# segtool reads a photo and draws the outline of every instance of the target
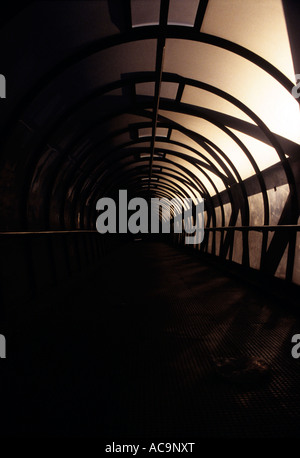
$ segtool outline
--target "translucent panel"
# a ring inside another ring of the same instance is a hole
[[[165,167],[162,168],[162,173],[171,173],[173,175],[177,176],[179,180],[183,180],[182,175],[178,174],[180,173],[174,170],[172,170],[172,172],[168,169]],[[155,164],[156,164],[156,161],[152,162]]]
[[[215,208],[216,220],[216,227],[221,227],[222,225],[222,218],[221,207],[219,206]]]
[[[175,164],[171,163],[167,163],[161,160],[156,160],[152,163],[155,164],[157,166],[166,167],[177,172],[185,175],[185,172],[181,169]],[[186,176],[187,179],[190,177]]]
[[[172,178],[172,182],[170,184],[170,179],[168,178],[160,178],[160,183],[164,183],[168,185],[176,186],[180,192],[183,192],[185,197],[187,198],[191,198],[194,200],[196,196],[195,195],[194,193],[191,193],[191,190],[179,180]]]
[[[288,246],[290,245],[287,245],[287,246],[281,260],[275,273],[275,277],[282,278],[280,279],[285,279],[286,277],[287,260],[288,254]]]
[[[237,220],[235,226],[237,227],[241,227],[242,225],[241,215],[241,211],[239,209]]]
[[[166,128],[162,128],[158,127],[156,130],[156,136],[161,137],[167,137],[168,131],[168,129]]]
[[[230,250],[228,247],[226,254],[226,259],[229,260],[230,258]],[[224,231],[224,241],[228,233],[228,231]]]
[[[200,150],[200,148],[199,144],[186,135],[182,133],[177,130],[173,129],[172,132],[170,139],[185,144],[188,146],[197,150]]]
[[[188,170],[196,175],[202,184],[206,187],[207,191],[211,194],[215,194],[214,188],[213,187],[210,183],[208,179],[194,166],[188,163],[185,160],[181,159],[175,157],[170,155],[166,155],[166,159],[170,159],[174,163],[169,163],[167,164],[163,162],[155,161],[155,164],[169,167],[170,169],[179,171],[182,173],[186,173],[181,169],[179,169],[176,165],[176,164],[180,165],[184,167]],[[187,174],[187,179],[191,181],[191,179]]]
[[[208,241],[208,245],[207,249],[208,253],[212,253],[212,244],[213,238],[213,234],[210,230],[209,235]]]
[[[261,1],[263,0],[209,0],[208,5],[202,26],[201,32],[207,33],[221,37],[239,44],[247,48],[263,57],[288,76],[292,81],[294,78],[294,72],[289,41],[284,12],[281,0]]]
[[[224,165],[228,168],[232,175],[236,180],[238,180],[238,176],[237,175],[232,168],[230,164],[229,166],[228,160],[224,159],[223,155],[219,153],[216,149],[210,145],[209,145],[210,147],[221,160]],[[217,165],[217,161],[210,156],[210,160]],[[222,173],[226,173],[223,170],[222,168]],[[220,168],[219,164],[218,167]],[[239,171],[238,169],[237,172]],[[230,159],[232,159],[231,157]],[[226,174],[227,176],[227,173]]]
[[[271,189],[267,191],[268,196],[269,200],[270,212],[270,225],[277,225],[283,210],[285,204],[289,195],[289,186],[290,185],[287,184],[280,186],[275,189]]]
[[[239,231],[235,231],[234,236],[233,253],[232,257],[232,261],[237,263],[242,264],[243,247],[242,232]]]
[[[121,79],[122,74],[127,73],[132,73],[142,71],[152,71],[155,69],[156,57],[156,40],[145,40],[141,41],[121,44],[95,54],[77,65],[79,71],[81,70],[84,80],[85,86],[92,85],[98,88],[100,84],[105,84],[112,81],[116,81]],[[68,79],[70,86],[70,81],[74,80],[74,73],[77,69],[73,67],[71,69],[73,77]],[[77,83],[79,76],[77,72],[76,78]],[[143,59],[146,54],[148,59]]]
[[[163,82],[161,83],[160,96],[161,98],[165,98],[174,99],[176,98],[179,84],[178,83],[168,82]]]
[[[256,194],[248,197],[249,208],[250,216],[250,226],[259,226],[264,224],[264,208],[263,197],[261,193],[260,194]]]
[[[149,157],[149,158],[151,157],[151,153],[150,152],[146,152],[144,153],[140,153],[140,157],[143,158]],[[156,153],[154,153],[153,156],[155,158],[162,158],[162,156],[160,154]]]
[[[144,137],[148,137],[152,135],[152,128],[150,127],[146,127],[148,128],[143,128],[139,129],[138,134],[139,132],[139,138]]]
[[[164,153],[161,151],[155,151],[153,155],[153,157],[163,158],[164,157]]]
[[[148,128],[143,128],[139,129],[139,137],[147,137],[152,136],[152,128],[150,127],[146,127]],[[166,128],[157,128],[156,131],[156,136],[159,137],[167,137],[168,131],[168,129]]]
[[[205,173],[210,177],[216,187],[218,191],[219,192],[223,192],[221,191],[225,190],[225,186],[224,183],[221,178],[220,178],[214,173],[209,170],[205,169]]]
[[[223,174],[227,175],[223,169],[219,164],[212,156],[209,152],[206,151],[203,147],[199,145],[188,137],[186,135],[182,134],[178,131],[172,130],[171,140],[175,141],[184,142],[189,146],[197,150],[202,154],[202,157],[196,154],[190,152],[188,153],[191,157],[195,157],[203,161],[210,162]],[[224,165],[229,169],[233,176],[237,179],[237,177],[228,163],[221,155],[216,149],[209,145],[210,149],[212,149],[215,154],[219,157]],[[206,161],[203,156],[209,159]]]
[[[221,234],[218,230],[215,234],[216,245],[216,249],[215,252],[216,256],[219,256],[220,252],[221,235]]]
[[[117,131],[127,127],[131,124],[136,124],[140,122],[150,121],[149,120],[149,119],[141,116],[133,115],[126,113],[127,114],[120,115],[115,117],[102,125],[101,132],[102,133],[103,131],[103,136],[105,137],[110,133],[113,131]]]
[[[244,153],[234,140],[232,139],[224,132],[219,128],[211,123],[201,118],[180,113],[169,112],[161,110],[160,113],[187,128],[205,136],[220,148],[230,159],[235,165],[243,180],[253,175],[255,172],[250,162]]]
[[[253,63],[229,51],[204,43],[190,42],[178,39],[167,39],[164,66],[165,72],[171,72],[208,83],[229,93],[242,102],[261,118],[271,131],[300,144],[300,114],[298,101],[272,77]]]
[[[262,244],[263,234],[261,233],[250,231],[249,234],[249,259],[250,267],[255,269],[259,269],[260,267],[261,256]]]
[[[225,226],[228,226],[230,221],[231,214],[232,212],[231,203],[228,203],[223,206],[225,218]]]
[[[223,113],[240,119],[250,123],[255,124],[252,119],[247,116],[244,112],[231,103],[219,96],[208,91],[191,86],[185,86],[182,98],[182,102],[185,103],[198,106],[205,108]]]
[[[195,21],[197,10],[199,4],[199,0],[170,0],[169,13],[168,20],[168,24],[179,25],[189,26],[193,26]]]
[[[153,98],[155,91],[155,83],[153,82],[147,82],[143,83],[137,83],[136,86],[136,94],[139,95],[152,96]]]
[[[159,24],[160,8],[160,0],[131,0],[131,9],[132,23],[132,27],[138,27],[148,25],[155,25]]]
[[[217,193],[216,192],[213,186],[210,182],[197,167],[194,166],[185,160],[168,154],[165,159],[169,159],[176,163],[180,164],[186,168],[191,172],[203,183],[210,195],[214,195]],[[215,174],[214,177],[213,181],[215,185],[216,187],[218,183],[216,183],[217,179],[216,175]]]
[[[279,162],[279,157],[275,149],[271,146],[257,139],[238,131],[234,129],[230,129],[234,134],[240,138],[240,139],[247,148],[253,157],[261,171]]]
[[[203,161],[209,162],[204,159],[207,157],[210,163],[216,166],[216,167],[221,173],[225,174],[224,170],[212,156],[204,148],[184,134],[176,130],[172,130],[171,139],[178,142],[183,143],[200,152],[204,158],[197,155],[197,154],[191,152],[187,153],[192,157],[198,158]],[[235,174],[232,169],[220,154],[213,148],[209,145],[210,147],[215,153],[227,167],[231,172],[233,176],[237,178]]]
[[[295,257],[294,261],[293,278],[293,282],[299,285],[300,285],[300,232],[297,232],[296,240]],[[300,217],[298,220],[298,225],[300,225]]]
[[[166,149],[176,152],[182,153],[187,155],[192,158],[195,158],[202,161],[204,160],[205,161],[202,157],[201,159],[198,154],[191,151],[183,147],[169,143],[156,142],[155,146],[157,147],[155,148]]]

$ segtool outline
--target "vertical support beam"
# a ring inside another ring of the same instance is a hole
[[[161,0],[160,19],[160,23],[161,33],[159,37],[157,42],[156,65],[156,71],[155,92],[154,101],[153,116],[152,133],[151,144],[150,148],[151,154],[149,168],[149,182],[148,191],[150,197],[150,189],[152,173],[153,161],[154,154],[155,148],[155,143],[157,124],[159,106],[161,83],[162,77],[164,56],[165,48],[165,37],[166,33],[168,16],[169,8],[169,0]]]
[[[202,25],[206,11],[208,3],[209,0],[200,0],[199,7],[198,5],[198,10],[196,16],[194,26],[195,29],[199,31],[201,30]]]

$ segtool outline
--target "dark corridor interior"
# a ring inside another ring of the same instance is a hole
[[[299,360],[292,359],[290,336],[299,332],[300,319],[286,309],[287,300],[278,300],[219,270],[180,249],[158,242],[132,242],[104,259],[102,264],[78,283],[77,279],[57,294],[56,290],[32,304],[30,319],[23,320],[16,336],[8,334],[11,349],[8,360],[10,394],[8,431],[23,437],[55,436],[96,437],[115,440],[122,438],[149,439],[250,438],[297,437],[299,432]],[[237,380],[220,377],[216,369],[219,359],[247,357],[248,355],[263,361],[268,365],[269,371],[262,377]]]
[[[300,61],[299,2],[291,0],[64,0],[48,1],[3,2],[0,21],[0,389],[4,396],[0,437],[96,437],[107,443],[152,440],[174,443],[207,438],[255,438],[298,437],[300,429],[300,324],[299,301],[300,269]],[[175,230],[178,207],[183,208],[188,197],[191,202],[191,220],[196,227],[198,203],[203,201],[201,240],[191,237],[185,212],[179,231]],[[149,208],[153,199],[160,200],[160,233],[152,230]],[[100,200],[104,198],[108,209],[116,201],[119,216],[109,213],[99,231]],[[132,222],[133,213],[143,201],[149,206],[145,225],[145,212]],[[121,193],[126,190],[128,201],[121,217]]]

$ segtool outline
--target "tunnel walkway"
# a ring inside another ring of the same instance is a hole
[[[166,244],[151,242],[131,242],[105,257],[100,267],[67,285],[64,290],[54,290],[37,301],[26,304],[30,309],[26,320],[20,321],[8,338],[7,370],[9,387],[9,414],[7,426],[7,435],[42,436],[94,436],[113,439],[130,437],[139,438],[272,437],[295,437],[299,431],[300,419],[298,380],[300,372],[299,360],[291,357],[291,336],[300,332],[300,322],[286,308],[288,297],[284,304],[206,264],[196,256]],[[247,382],[237,384],[222,379],[216,372],[216,359],[246,355],[262,358],[270,367],[270,375],[254,384]]]

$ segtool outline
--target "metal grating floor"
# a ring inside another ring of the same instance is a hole
[[[54,291],[37,304],[31,304],[30,320],[11,335],[11,350],[7,365],[9,387],[10,419],[7,424],[7,435],[94,436],[105,438],[182,438],[298,437],[300,424],[300,392],[298,383],[300,374],[300,360],[291,357],[291,336],[300,332],[300,320],[286,308],[288,298],[282,303],[214,269],[189,254],[164,244],[136,242],[125,246],[105,259],[102,266],[86,277],[83,283],[78,281],[58,293]],[[214,360],[219,357],[234,357],[244,355],[262,358],[270,366],[270,377],[255,384],[248,383],[234,384],[217,377]]]

